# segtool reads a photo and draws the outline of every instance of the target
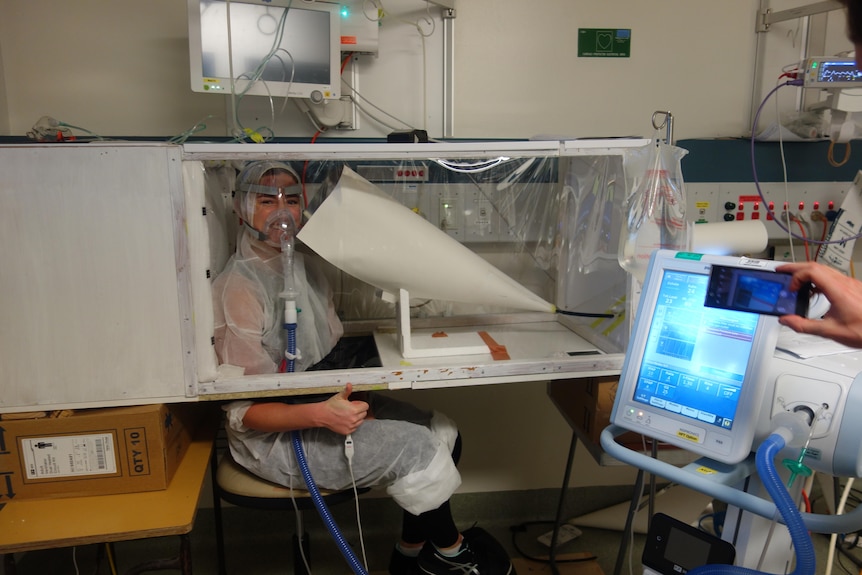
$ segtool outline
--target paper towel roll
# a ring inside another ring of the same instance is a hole
[[[762,220],[746,220],[725,222],[694,224],[691,229],[692,241],[692,252],[719,255],[739,255],[756,254],[766,249],[768,238],[767,230]]]

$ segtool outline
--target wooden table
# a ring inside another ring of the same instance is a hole
[[[192,530],[202,487],[206,473],[218,424],[206,418],[207,423],[200,425],[168,488],[164,490],[110,495],[11,501],[0,508],[0,554],[5,554],[6,575],[15,575],[15,565],[12,553],[25,551],[99,543],[106,543],[172,535],[182,536],[179,558],[148,563],[147,569],[152,569],[154,564],[180,569],[184,575],[191,575],[191,565],[188,535]]]

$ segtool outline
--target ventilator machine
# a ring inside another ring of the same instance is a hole
[[[815,558],[809,532],[848,533],[862,528],[862,509],[835,516],[799,512],[798,499],[804,478],[815,472],[841,477],[856,477],[862,474],[862,422],[856,414],[862,413],[862,367],[858,353],[837,353],[824,357],[803,358],[774,315],[705,306],[712,267],[719,265],[744,270],[773,271],[779,262],[731,256],[716,256],[657,249],[652,256],[620,378],[610,426],[602,432],[601,445],[613,457],[673,482],[704,493],[729,505],[721,537],[708,541],[703,534],[657,516],[647,541],[644,562],[648,572],[684,573],[696,568],[696,575],[709,572],[757,572],[814,574]],[[700,458],[681,468],[623,446],[614,439],[628,430],[693,453]],[[743,295],[752,304],[759,294],[748,291]],[[727,552],[728,543],[734,546],[736,554]]]

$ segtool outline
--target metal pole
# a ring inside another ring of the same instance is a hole
[[[659,130],[664,127],[666,130],[665,142],[669,145],[673,145],[673,114],[669,111],[655,111],[652,116],[652,125],[654,129]],[[659,117],[662,121],[658,121]]]
[[[566,466],[555,519],[549,554],[549,564],[553,575],[559,575],[559,571],[556,563],[556,549],[560,526],[562,521],[562,515],[564,511],[564,505],[572,468],[575,451],[577,443],[577,434],[573,431],[570,444]]]

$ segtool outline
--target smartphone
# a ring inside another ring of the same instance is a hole
[[[797,291],[790,291],[791,274],[769,270],[717,265],[712,265],[705,302],[705,306],[777,316],[795,314],[806,317],[808,311],[811,284],[805,284]]]

